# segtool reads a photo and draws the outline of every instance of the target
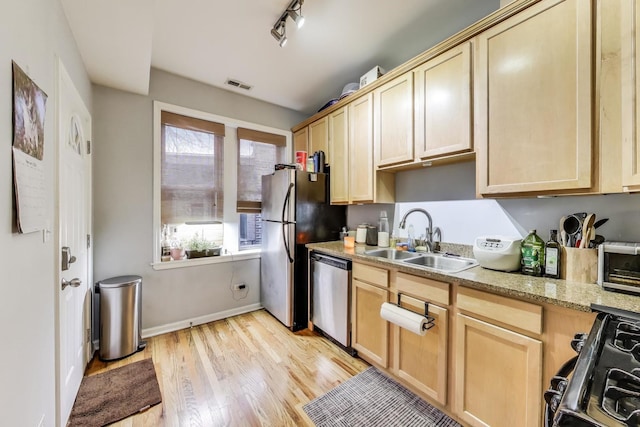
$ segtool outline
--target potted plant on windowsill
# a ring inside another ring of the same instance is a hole
[[[196,233],[192,238],[185,242],[184,246],[186,255],[188,259],[207,257],[220,255],[220,247],[215,246],[214,242],[208,240]]]

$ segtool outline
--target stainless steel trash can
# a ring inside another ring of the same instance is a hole
[[[99,357],[103,360],[110,360],[119,359],[130,355],[146,347],[146,342],[141,340],[141,305],[142,277],[133,275],[110,278],[96,283],[96,290],[100,295],[99,307],[100,311],[99,334]]]

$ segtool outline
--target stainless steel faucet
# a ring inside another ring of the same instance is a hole
[[[426,245],[429,251],[429,252],[433,252],[433,248],[434,244],[433,239],[433,224],[432,219],[429,213],[425,210],[421,208],[413,208],[406,212],[399,223],[399,227],[403,230],[406,226],[406,220],[409,215],[414,212],[418,212],[422,213],[427,217],[428,221],[428,226],[426,230]]]

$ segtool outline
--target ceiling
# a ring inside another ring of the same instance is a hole
[[[305,0],[302,10],[307,22],[298,30],[290,18],[287,22],[287,45],[282,49],[270,34],[271,28],[289,4],[290,0],[97,0],[61,0],[65,12],[90,78],[94,83],[139,94],[148,94],[150,71],[152,67],[308,114],[314,113],[330,99],[338,97],[347,83],[359,81],[359,77],[377,65],[390,70],[499,8],[500,0]],[[252,86],[251,90],[237,89],[224,83],[230,78]]]

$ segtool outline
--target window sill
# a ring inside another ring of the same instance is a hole
[[[230,262],[253,259],[259,259],[261,255],[260,249],[256,249],[252,250],[247,250],[233,254],[229,253],[219,256],[181,260],[177,261],[159,262],[150,263],[154,270],[164,270],[189,267]]]

